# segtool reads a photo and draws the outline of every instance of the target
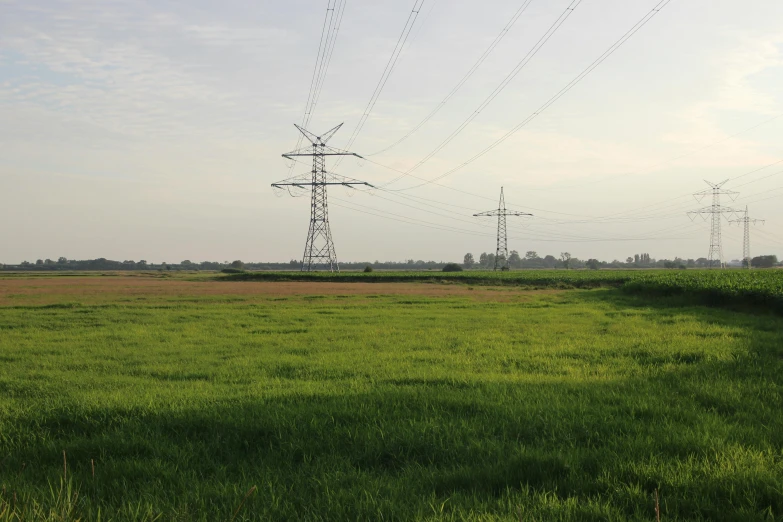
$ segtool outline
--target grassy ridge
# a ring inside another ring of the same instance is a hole
[[[132,301],[95,305],[86,300],[66,306],[8,306],[0,311],[0,521],[50,521],[101,520],[230,520],[241,504],[236,520],[654,520],[653,491],[660,491],[663,520],[770,520],[783,515],[783,320],[700,307],[676,308],[609,289],[536,294],[476,288],[477,298],[431,298],[407,295],[325,295],[274,297],[172,295],[135,297]],[[58,489],[63,472],[62,450],[68,454],[68,487]]]
[[[736,305],[767,308],[783,314],[783,270],[699,270],[677,271],[672,270],[636,271],[622,270],[610,271],[531,270],[506,272],[470,271],[455,273],[409,272],[375,272],[366,274],[359,272],[332,273],[320,272],[252,272],[223,276],[224,279],[244,281],[318,281],[341,282],[448,282],[481,285],[511,285],[536,288],[583,288],[616,287],[631,293],[661,295],[676,295],[715,306]]]

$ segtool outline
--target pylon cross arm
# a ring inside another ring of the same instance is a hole
[[[272,187],[279,188],[290,186],[302,187],[309,186],[320,186],[341,185],[345,186],[358,185],[363,185],[375,188],[374,186],[368,183],[364,182],[316,182],[308,183],[280,182],[271,184]]]
[[[282,157],[289,159],[296,157],[301,157],[322,156],[354,156],[364,160],[363,156],[353,153],[339,152],[327,152],[315,154],[313,153],[305,153],[294,152],[282,154]]]

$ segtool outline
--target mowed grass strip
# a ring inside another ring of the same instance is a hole
[[[348,292],[277,296],[151,296],[149,300],[130,302],[0,306],[0,517],[48,520],[53,509],[67,519],[153,520],[239,520],[654,520],[653,492],[658,489],[664,520],[772,520],[783,515],[783,320],[644,299],[605,289],[520,294],[519,300],[495,302],[482,296],[352,295]],[[59,499],[64,449],[68,458],[67,490]]]

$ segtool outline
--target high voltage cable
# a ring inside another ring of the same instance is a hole
[[[374,91],[347,144],[344,148],[349,149],[352,145],[368,119],[372,110],[395,67],[401,53],[413,27],[423,4],[425,0],[415,0],[412,8],[402,32],[395,46],[379,81]],[[341,162],[337,159],[336,166]]]
[[[335,206],[362,213],[409,224],[416,226],[423,226],[427,228],[434,228],[439,230],[460,233],[477,236],[488,237],[494,237],[493,234],[470,231],[441,225],[391,213],[380,211],[372,207],[361,205],[336,198],[329,198],[349,204],[371,209],[372,211],[361,210],[350,206],[334,203]],[[659,241],[687,239],[691,236],[686,237],[677,237],[673,238],[659,237],[623,238],[568,239],[546,239],[534,237],[509,237],[509,239],[545,242],[563,242],[580,243],[603,242],[624,242],[647,241]],[[389,214],[396,217],[390,217],[382,214]]]
[[[601,183],[620,177],[630,176],[644,172],[648,172],[657,167],[671,163],[715,147],[723,143],[778,119],[783,117],[783,113],[775,116],[722,139],[686,153],[681,154],[673,158],[662,161],[645,168],[631,172],[613,175],[597,180],[569,186],[568,189],[572,189],[578,187]],[[548,189],[531,189],[534,190],[557,190],[553,188]]]
[[[673,208],[664,214],[659,214],[660,210],[672,207],[684,207],[688,202],[669,203],[658,209],[634,218],[624,218],[622,215],[648,208],[657,207],[672,200],[667,200],[631,210],[605,216],[587,216],[576,214],[553,211],[528,206],[524,208],[541,212],[583,218],[589,218],[580,221],[584,224],[597,224],[628,223],[638,221],[643,221],[678,215],[674,213],[678,208]],[[406,193],[381,188],[377,188],[368,192],[382,191],[388,195],[407,199],[411,198],[441,205],[475,211],[475,207],[469,207],[447,203]],[[494,201],[494,198],[490,198],[471,192],[461,190],[445,185],[434,183],[436,185],[467,195],[483,199]],[[736,176],[729,179],[738,179],[783,162],[781,160]],[[537,215],[537,219],[542,219],[552,222],[544,225],[558,225],[575,224],[580,222],[555,220]],[[372,163],[391,170],[398,170],[369,160]],[[690,197],[691,193],[673,198],[678,199],[686,196]],[[463,214],[452,211],[444,210],[448,212],[463,216]],[[752,194],[744,197],[752,197],[759,194]],[[778,197],[783,194],[772,196],[771,198]],[[363,190],[357,190],[357,192],[367,192]],[[543,224],[537,222],[538,226]]]
[[[405,172],[408,174],[416,170],[429,160],[458,136],[505,88],[533,58],[570,16],[582,0],[573,0],[564,11],[547,30],[543,35],[515,67],[473,112],[469,117],[465,120],[443,141],[433,150],[412,167]],[[386,186],[392,184],[405,176],[400,176],[383,185]]]
[[[338,0],[337,9],[337,17],[333,33],[335,34],[332,38],[326,54],[324,73],[321,77],[321,81],[316,90],[316,95],[312,106],[311,115],[314,111],[319,101],[325,79],[333,54],[339,32],[347,1],[348,0]],[[309,119],[307,123],[309,124]]]
[[[693,223],[689,223],[672,228],[669,227],[651,232],[642,238],[632,238],[624,237],[616,238],[596,237],[586,236],[583,234],[578,235],[555,232],[548,232],[532,230],[524,230],[528,235],[539,236],[544,235],[548,238],[555,238],[551,240],[574,241],[619,241],[632,240],[655,239],[654,234],[691,227]],[[475,225],[475,222],[458,219],[435,212],[431,210],[401,203],[376,195],[372,197],[378,197],[387,201],[432,214],[441,216]],[[367,207],[356,203],[351,203],[366,208],[370,208],[376,212],[385,213],[410,220],[418,221],[422,221],[408,216],[401,216],[397,214],[371,207]],[[427,224],[449,228],[454,228],[447,225],[436,224],[431,222],[423,221]],[[452,211],[445,211],[457,214],[461,217],[465,215]],[[539,237],[535,237],[532,239],[543,240]],[[393,195],[400,196],[398,193]]]
[[[520,123],[490,145],[459,165],[425,183],[397,190],[408,190],[432,183],[456,172],[480,158],[501,144],[529,123],[556,102],[613,54],[627,41],[641,29],[665,7],[669,4],[672,0],[661,0],[658,4],[600,56],[557,93]]]
[[[598,221],[604,221],[608,220],[623,219],[620,216],[631,213],[637,214],[641,210],[650,208],[661,207],[650,212],[658,212],[661,210],[672,207],[684,207],[688,202],[668,203],[670,201],[686,197],[690,198],[693,194],[687,193],[672,198],[640,207],[603,216],[596,216],[594,219]],[[729,180],[736,180],[761,171],[775,165],[783,163],[783,159],[777,161],[734,177],[729,178]],[[743,186],[772,176],[778,174],[783,173],[783,171],[780,171],[751,182],[746,183],[738,186]],[[649,215],[649,213],[645,213],[644,215]]]
[[[325,16],[315,65],[301,126],[307,128],[320,95],[324,83],[340,24],[347,0],[327,0],[327,8]],[[335,8],[339,4],[339,10],[336,27],[336,32],[332,30],[335,20]],[[295,149],[301,148],[303,136],[299,134]],[[289,168],[289,173],[293,170],[295,162]]]
[[[677,226],[653,231],[641,238],[625,237],[593,237],[582,234],[578,235],[532,230],[526,230],[522,232],[531,237],[527,238],[535,241],[592,242],[632,241],[651,240],[676,239],[681,238],[661,238],[654,236],[657,234],[693,227],[693,222]],[[423,220],[386,211],[353,202],[349,202],[336,198],[332,198],[345,203],[372,210],[376,216],[382,217],[386,214],[407,220],[409,224],[418,225],[422,223],[429,227],[439,227],[440,229],[490,237],[493,234],[485,234],[479,231],[468,230]],[[402,204],[415,209],[448,218],[455,219],[432,211]],[[384,198],[380,198],[395,203],[400,203]],[[343,207],[348,209],[357,210],[350,207]],[[475,222],[467,222],[475,226]],[[463,218],[457,220],[466,222]]]
[[[468,71],[462,78],[446,96],[426,117],[407,133],[392,144],[381,150],[366,156],[374,156],[385,152],[397,146],[415,133],[442,109],[480,67],[518,20],[533,0],[525,0],[504,27],[499,34]]]
[[[783,245],[783,241],[782,241],[773,235],[769,233],[761,228],[754,229],[754,234],[761,233],[762,237],[761,238],[762,240],[771,241],[779,245]]]

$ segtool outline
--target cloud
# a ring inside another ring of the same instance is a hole
[[[725,36],[737,42],[730,52],[718,54],[712,61],[712,76],[703,97],[680,111],[680,128],[663,136],[664,140],[690,150],[720,142],[720,146],[711,150],[710,154],[695,156],[684,161],[680,165],[708,167],[742,166],[767,161],[773,158],[764,152],[763,143],[741,136],[729,138],[742,129],[727,130],[721,119],[729,113],[741,113],[745,116],[756,115],[760,118],[749,120],[758,123],[772,116],[783,113],[783,106],[778,92],[769,90],[769,82],[758,81],[759,76],[769,73],[783,74],[783,33],[762,36],[732,35]]]

